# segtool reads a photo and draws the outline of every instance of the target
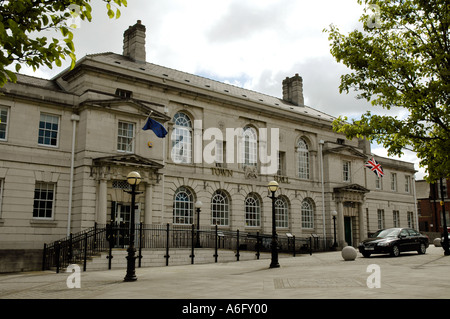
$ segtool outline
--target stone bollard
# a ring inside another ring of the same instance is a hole
[[[435,238],[433,241],[434,246],[437,247],[442,247],[441,242],[441,238]]]
[[[344,260],[346,261],[350,261],[355,260],[357,256],[357,252],[355,248],[351,246],[347,246],[342,249],[341,254]]]

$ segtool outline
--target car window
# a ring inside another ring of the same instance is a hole
[[[419,236],[419,233],[416,231],[412,229],[409,229],[408,231],[411,236]]]
[[[399,233],[399,229],[395,228],[390,228],[392,229],[387,229],[381,230],[376,233],[375,233],[373,237],[383,238],[392,237],[397,237]]]
[[[400,236],[409,236],[409,234],[407,230],[405,229],[404,229],[400,232]]]

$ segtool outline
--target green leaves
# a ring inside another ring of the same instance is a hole
[[[450,178],[449,144],[450,138],[450,119],[448,105],[450,94],[450,43],[448,31],[450,24],[450,8],[445,0],[422,1],[418,0],[393,1],[389,0],[376,1],[379,11],[379,27],[369,27],[368,23],[369,13],[368,6],[375,1],[358,0],[358,3],[365,5],[365,14],[361,16],[362,30],[355,30],[346,35],[341,34],[336,26],[331,26],[328,30],[331,52],[335,59],[350,68],[353,72],[342,76],[339,88],[341,93],[356,90],[359,97],[388,110],[402,109],[404,115],[401,119],[387,115],[373,115],[368,112],[359,120],[347,123],[345,117],[334,121],[334,129],[350,138],[364,136],[383,145],[390,154],[401,155],[404,148],[413,149],[421,160],[421,165],[427,165],[428,180],[432,181],[442,177]]]
[[[71,69],[75,66],[76,60],[72,29],[68,25],[68,19],[72,19],[70,8],[77,8],[76,13],[82,21],[92,21],[92,9],[89,4],[90,0],[84,0],[40,1],[39,5],[35,5],[36,0],[2,1],[0,8],[0,87],[5,85],[7,81],[16,82],[16,75],[10,70],[11,66],[18,73],[21,68],[21,64],[25,64],[36,70],[43,65],[52,68],[54,64],[59,67],[67,56],[71,59]],[[103,0],[107,6],[107,13],[110,18],[120,18],[120,11],[117,7],[127,6],[126,0]],[[50,40],[45,37],[40,37],[41,32],[48,29],[59,30],[62,36],[62,40],[54,39]]]

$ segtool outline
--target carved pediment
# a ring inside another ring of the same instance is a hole
[[[357,184],[350,184],[352,185],[348,185],[334,188],[334,192],[336,201],[341,202],[356,202],[363,203],[365,200],[365,194],[371,191],[362,186]]]
[[[352,185],[341,186],[343,187],[338,187],[334,188],[334,192],[341,192],[339,193],[346,192],[352,192],[367,193],[371,191],[368,189],[358,184],[350,184]]]
[[[83,103],[85,105],[101,106],[113,110],[129,113],[140,114],[146,116],[150,114],[152,118],[158,121],[167,122],[171,118],[164,114],[153,109],[150,104],[131,98],[126,99],[122,98],[112,98],[114,99],[98,100],[88,100]],[[162,106],[161,104],[156,106]]]
[[[129,172],[134,171],[138,171],[141,175],[144,181],[148,182],[151,180],[159,181],[159,175],[158,170],[164,167],[162,164],[135,154],[127,154],[125,155],[111,156],[93,159],[93,163],[91,169],[91,175],[95,180],[104,179],[108,180],[115,179],[125,179]]]
[[[329,148],[325,150],[324,149],[324,154],[330,153],[343,155],[359,157],[359,158],[366,159],[366,155],[355,148],[347,145],[343,145],[338,147],[333,148]]]

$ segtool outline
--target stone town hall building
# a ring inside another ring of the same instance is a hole
[[[0,255],[3,260],[13,255],[19,270],[30,267],[21,261],[35,252],[39,261],[43,245],[92,226],[95,222],[105,224],[112,220],[129,220],[131,211],[129,195],[123,191],[129,171],[138,171],[144,178],[138,189],[142,192],[137,198],[136,220],[148,224],[195,224],[195,202],[203,202],[200,220],[201,227],[217,224],[221,229],[271,233],[271,203],[266,186],[269,181],[276,180],[280,183],[277,204],[277,231],[307,238],[315,233],[325,245],[330,246],[334,238],[332,212],[337,211],[337,236],[339,245],[355,245],[369,233],[383,227],[417,225],[414,195],[414,165],[409,163],[371,155],[370,144],[364,140],[349,140],[331,130],[333,118],[304,104],[302,78],[298,75],[285,79],[280,87],[282,99],[146,62],[145,45],[145,28],[139,21],[124,33],[123,54],[105,53],[88,55],[77,62],[74,69],[64,71],[51,80],[19,75],[17,83],[9,83],[0,89]],[[149,117],[164,125],[168,132],[165,138],[159,138],[151,131],[141,130]],[[385,175],[380,179],[363,164],[373,156],[382,165]],[[267,173],[264,169],[265,154],[272,156],[270,149],[278,150],[276,171]],[[212,146],[205,134],[208,128],[215,128],[221,132]],[[213,162],[202,160],[202,152],[207,146],[215,149]],[[244,135],[227,138],[227,128],[241,128]],[[278,141],[271,142],[272,129],[278,129]],[[265,128],[268,133],[266,141],[262,137]]]

